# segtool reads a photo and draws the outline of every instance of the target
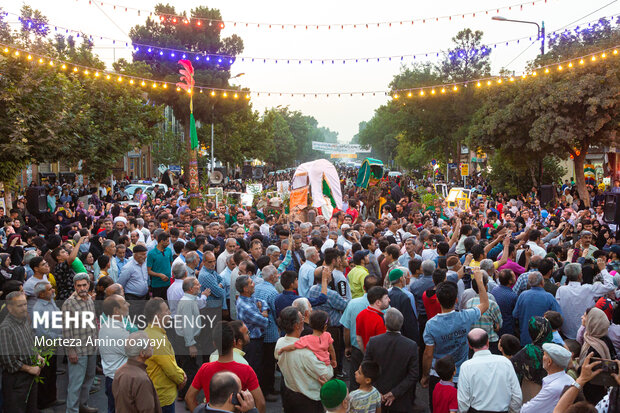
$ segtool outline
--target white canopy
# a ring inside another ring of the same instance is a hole
[[[324,179],[331,191],[332,196],[338,209],[342,209],[342,195],[339,177],[335,166],[329,161],[324,158],[314,161],[301,164],[296,170],[293,178],[292,187],[293,190],[310,185],[312,200],[312,204],[315,208],[322,207],[323,215],[331,217],[333,210],[331,201],[327,195],[323,191],[323,181]]]

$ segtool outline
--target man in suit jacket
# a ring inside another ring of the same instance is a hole
[[[374,385],[382,395],[382,412],[394,413],[399,412],[410,412],[414,410],[416,384],[419,376],[418,353],[418,346],[414,341],[401,335],[400,331],[404,320],[403,315],[395,308],[389,308],[385,314],[384,318],[387,330],[385,334],[373,337],[369,340],[363,360],[373,360],[381,366],[381,375]]]
[[[419,345],[419,331],[418,322],[414,309],[415,303],[413,295],[406,289],[407,281],[404,271],[400,268],[394,268],[388,273],[389,280],[392,286],[388,295],[390,299],[390,306],[399,310],[404,317],[404,321],[400,331],[402,335],[414,341]]]

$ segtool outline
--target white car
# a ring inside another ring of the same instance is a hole
[[[160,183],[152,183],[148,184],[140,183],[130,184],[125,187],[125,191],[130,199],[133,197],[134,193],[138,188],[142,189],[142,192],[152,196],[155,185],[157,185],[161,188],[166,192],[168,189],[167,185]]]

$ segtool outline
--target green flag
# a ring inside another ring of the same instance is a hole
[[[191,147],[192,151],[198,147],[198,143],[196,127],[195,120],[193,113],[190,113],[190,131]]]

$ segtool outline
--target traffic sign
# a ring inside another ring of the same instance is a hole
[[[465,163],[462,163],[461,166],[461,176],[468,176],[469,174],[469,164]]]

